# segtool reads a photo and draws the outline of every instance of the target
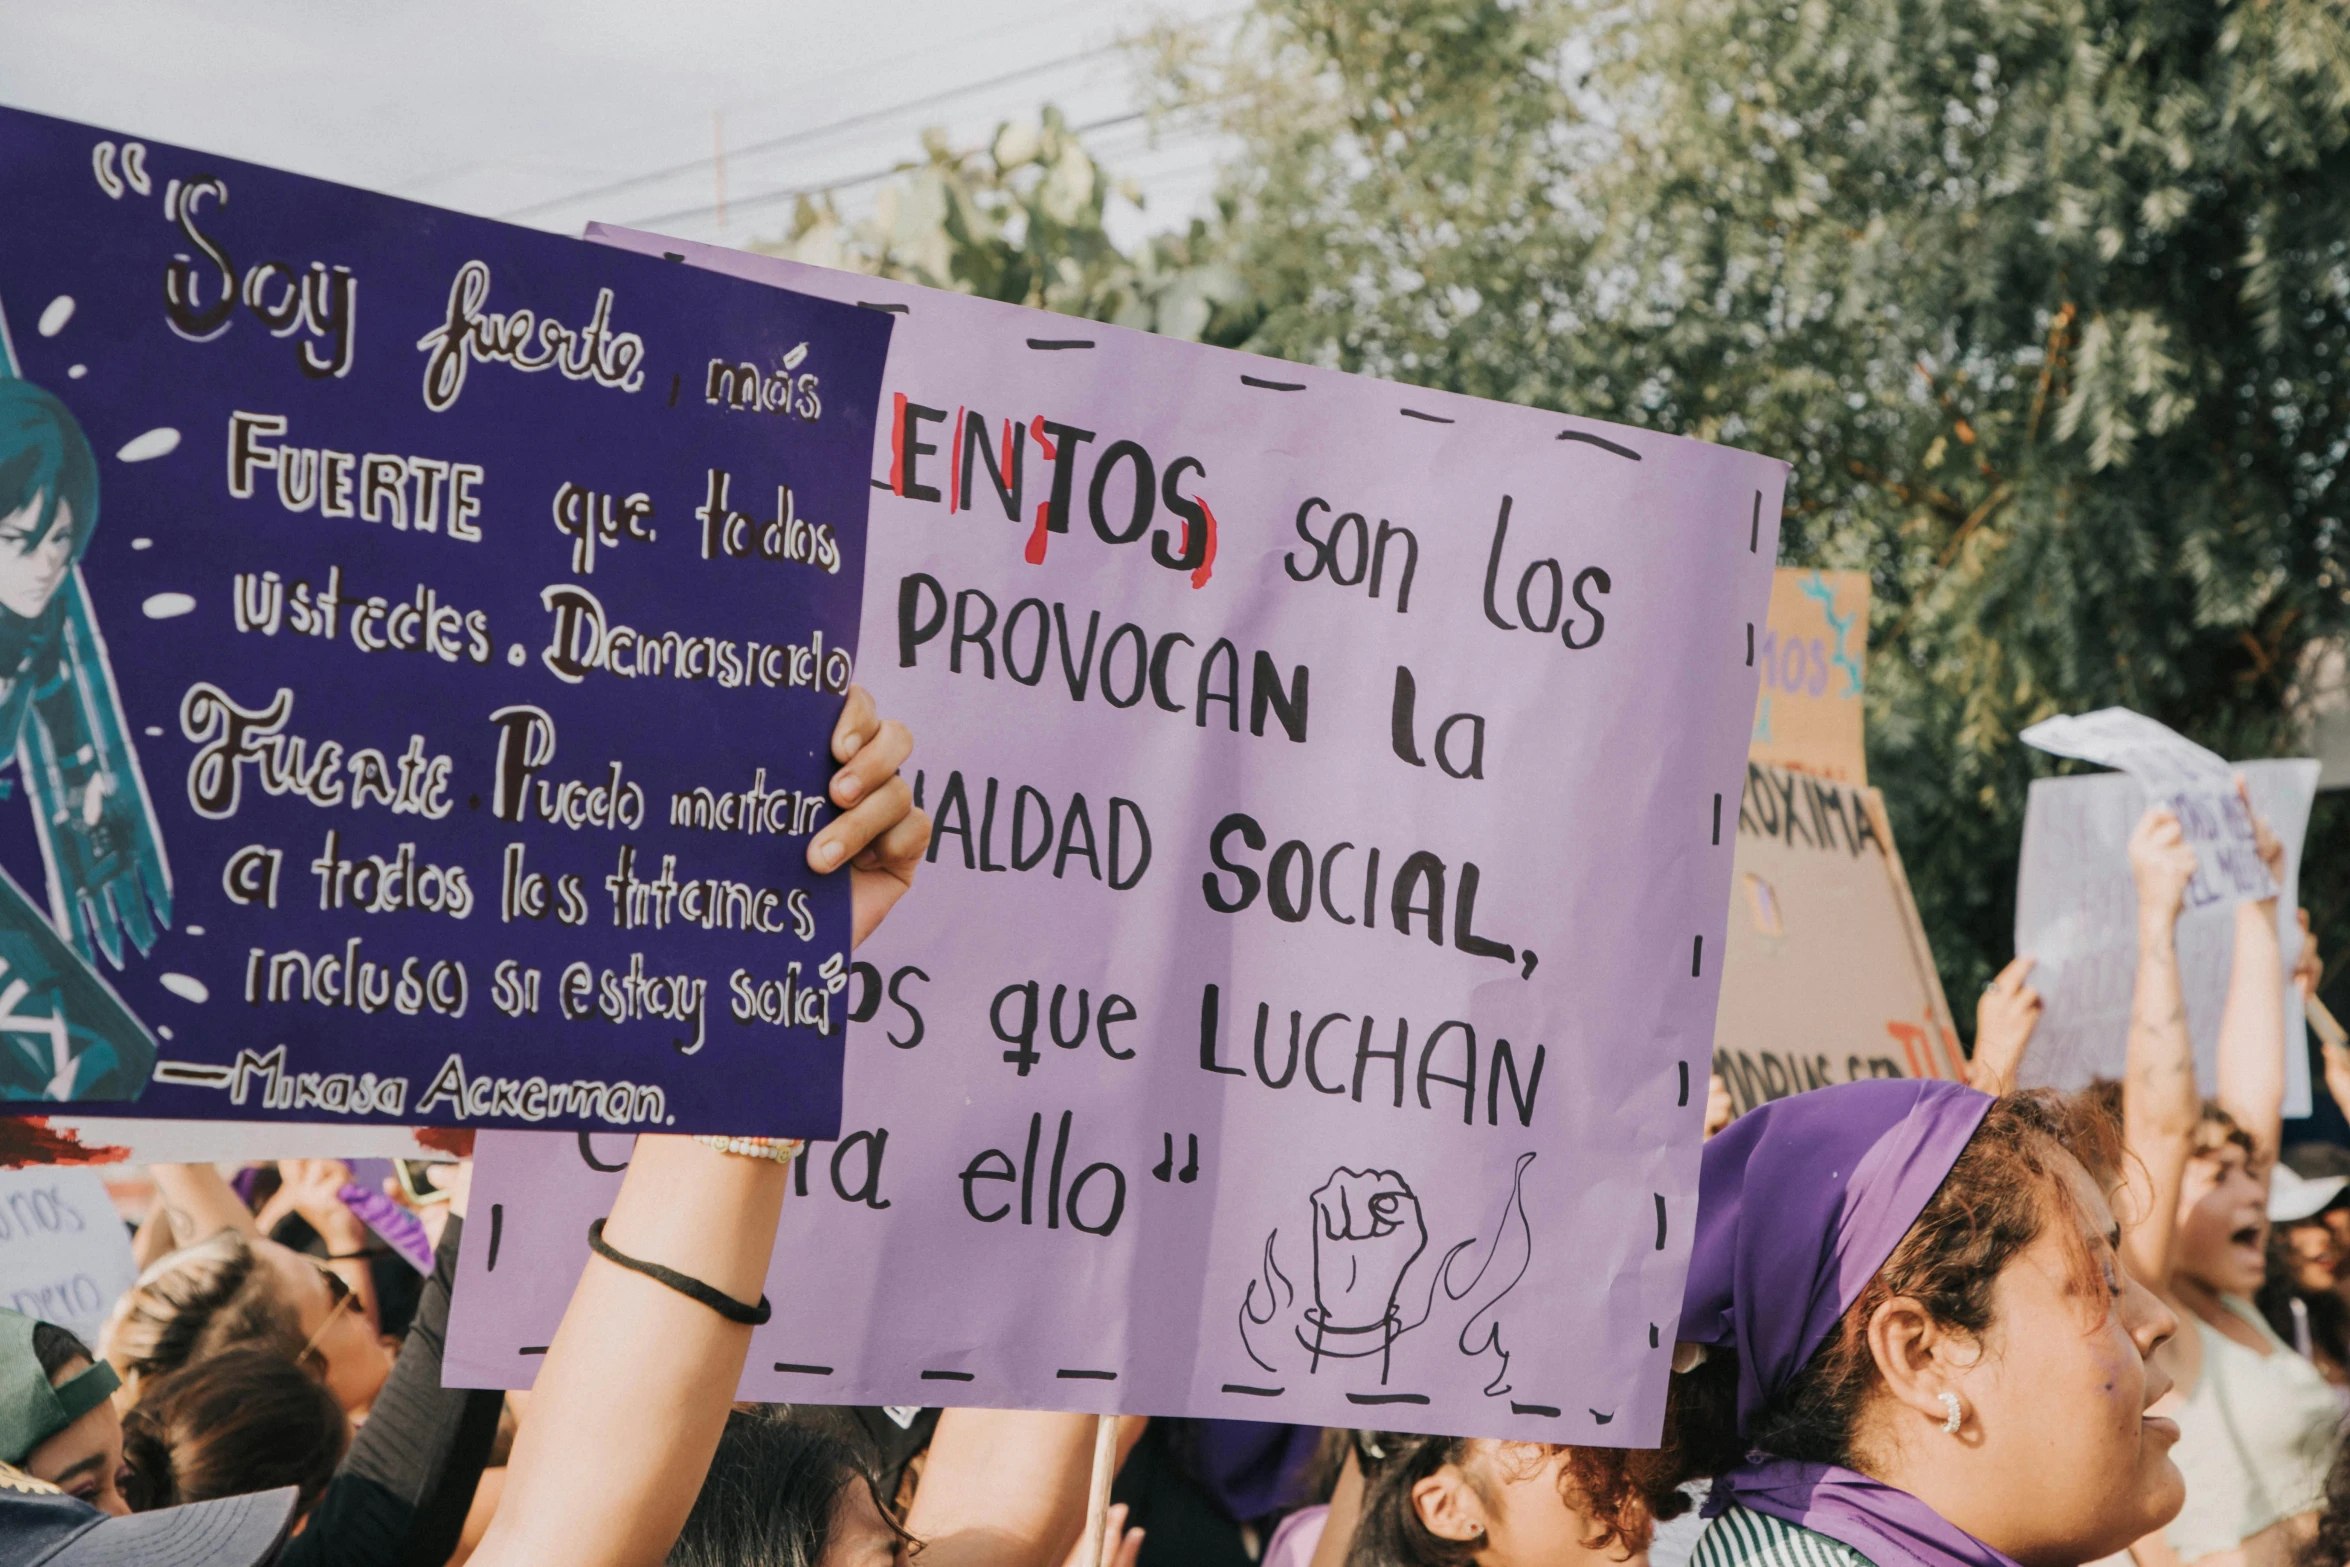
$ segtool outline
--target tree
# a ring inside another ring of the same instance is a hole
[[[2289,752],[2301,736],[2295,679],[2309,656],[2350,631],[2343,470],[2350,443],[2350,12],[2320,0],[1650,0],[1631,6],[1495,0],[1259,0],[1239,52],[1219,65],[1171,59],[1171,92],[1223,103],[1247,150],[1230,178],[1224,242],[1262,317],[1246,347],[1388,376],[1687,433],[1788,457],[1794,464],[1782,559],[1872,571],[1870,751],[1950,993],[1969,997],[2006,955],[2024,791],[2052,765],[2013,738],[2039,716],[2125,703],[2233,756]],[[2306,858],[2322,870],[2350,843],[2350,811],[2326,800]],[[2312,877],[2331,952],[2350,950],[2344,891]]]
[[[956,148],[936,128],[923,133],[924,158],[881,192],[868,218],[845,222],[828,198],[820,204],[801,199],[786,235],[750,248],[825,266],[885,276],[1195,340],[1232,341],[1246,334],[1245,291],[1234,269],[1213,258],[1206,224],[1195,221],[1187,233],[1156,235],[1131,255],[1120,251],[1104,229],[1105,207],[1115,189],[1055,108],[1047,106],[1036,124],[1003,123],[985,148]]]

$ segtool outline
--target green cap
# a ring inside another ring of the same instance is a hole
[[[107,1399],[121,1384],[112,1366],[102,1359],[54,1388],[34,1351],[35,1318],[0,1308],[0,1463],[21,1464],[36,1448]]]

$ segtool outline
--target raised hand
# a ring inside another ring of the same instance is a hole
[[[2256,851],[2272,881],[2281,893],[2286,873],[2286,853],[2282,843],[2273,832],[2265,819],[2254,807],[2249,796],[2247,779],[2239,772],[2233,779],[2237,795],[2252,825]]]
[[[1363,1330],[1388,1320],[1404,1276],[1427,1242],[1418,1200],[1399,1174],[1389,1171],[1340,1169],[1311,1196],[1315,1211],[1314,1286],[1326,1329]]]
[[[2131,834],[2128,849],[2141,915],[2177,919],[2188,886],[2196,872],[2198,862],[2194,846],[2187,841],[2177,817],[2167,809],[2157,806],[2147,811]]]
[[[1968,1072],[1968,1083],[1982,1091],[1995,1094],[2011,1092],[2017,1086],[2021,1061],[2043,1011],[2042,997],[2026,982],[2036,960],[2026,954],[2014,958],[1985,990],[1978,1003],[1974,1049]]]
[[[812,869],[825,874],[848,862],[851,873],[853,945],[863,942],[910,887],[930,838],[931,819],[913,805],[911,790],[897,771],[912,751],[913,739],[902,722],[880,720],[872,697],[862,686],[852,686],[834,732],[831,753],[842,765],[831,781],[830,796],[842,813],[811,839],[806,860]]]

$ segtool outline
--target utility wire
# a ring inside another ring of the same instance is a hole
[[[729,202],[730,211],[739,212],[805,197],[821,195],[876,182],[901,173],[913,172],[919,165],[901,158],[889,166],[820,184],[771,191]],[[714,215],[715,205],[706,204],[631,220],[630,226],[648,226]],[[1080,135],[1145,119],[1150,111],[1133,111],[1070,128],[1071,133]]]
[[[823,137],[837,132],[1010,84],[1123,49],[1124,44],[1113,42],[907,101],[753,143],[733,150],[730,157],[745,158]],[[627,191],[708,168],[708,158],[698,159],[518,207],[497,215],[508,222],[556,208]]]
[[[817,184],[774,190],[728,201],[730,214],[806,197],[819,196],[876,182],[901,173],[911,172],[921,166],[903,158],[888,166]],[[666,223],[715,216],[715,204],[704,204],[630,220],[630,227],[653,227]],[[1151,111],[1140,109],[1069,127],[1070,134],[1079,136],[1148,119]]]

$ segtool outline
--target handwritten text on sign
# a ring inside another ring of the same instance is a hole
[[[93,1346],[114,1302],[138,1277],[129,1237],[98,1174],[90,1170],[46,1167],[0,1171],[0,1306],[65,1327]]]
[[[22,802],[0,806],[0,954],[10,999],[0,1018],[0,1096],[138,1103],[142,1116],[778,1132],[835,1129],[847,959],[846,892],[805,872],[806,839],[828,817],[826,736],[853,671],[873,428],[887,316],[32,115],[0,111],[0,208],[13,215],[0,286],[12,359],[0,381],[0,751],[19,754]]]
[[[2027,727],[2019,738],[2043,750],[2119,769],[2137,781],[2146,799],[2173,812],[2198,855],[2199,869],[2187,892],[2186,905],[2193,909],[2221,901],[2277,896],[2278,889],[2259,857],[2251,822],[2235,792],[2231,768],[2217,755],[2152,719],[2126,708],[2108,708],[2085,714],[2060,716]]]
[[[2128,837],[2148,804],[2148,790],[2127,773],[2035,780],[2028,801],[2017,890],[2016,951],[2037,960],[2030,981],[2043,997],[2045,1010],[2023,1068],[2027,1082],[2070,1088],[2123,1073],[2137,960],[2135,891],[2127,854]],[[2203,1091],[2215,1090],[2218,1033],[2233,963],[2235,902],[2214,900],[2186,908],[2175,929],[2181,985]],[[2320,765],[2312,760],[2262,760],[2240,764],[2253,803],[2285,847],[2287,872],[2276,912],[2279,936],[2288,971],[2301,942],[2296,903],[2299,864]],[[2288,983],[2284,993],[2286,1115],[2308,1115],[2311,1089],[2303,1010],[2299,991]]]
[[[909,773],[938,830],[918,888],[861,957],[846,1137],[816,1149],[779,1247],[775,1321],[754,1340],[750,1397],[1091,1408],[1629,1442],[1655,1439],[1689,1232],[1731,855],[1784,467],[1732,450],[1267,361],[969,299],[713,250],[688,259],[900,312],[875,451],[866,679],[918,737]],[[452,1374],[526,1382],[609,1186],[569,1138],[483,1145],[482,1176],[503,1244],[495,1270],[469,1235]]]

